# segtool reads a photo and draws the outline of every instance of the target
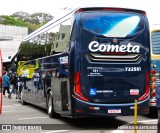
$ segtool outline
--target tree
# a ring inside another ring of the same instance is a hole
[[[18,12],[14,13],[10,16],[4,16],[6,15],[0,16],[0,24],[9,25],[20,26],[24,27],[28,27],[29,29],[29,33],[30,33],[37,29],[46,23],[54,18],[52,15],[45,13],[35,13],[31,14],[31,15],[25,12]]]
[[[40,13],[42,12],[36,13],[34,13],[30,15],[30,14],[23,12],[17,12],[11,15],[11,16],[18,20],[20,20],[28,23],[37,25],[41,24],[41,25],[53,19],[54,17],[52,15],[45,13]]]
[[[35,13],[31,14],[31,15],[25,12],[15,12],[17,13],[13,13],[11,16],[18,20],[20,20],[26,23],[27,23],[29,29],[29,33],[30,33],[37,29],[49,21],[51,21],[54,17],[51,15],[46,13],[42,13],[38,12],[40,13]]]
[[[0,24],[7,25],[12,25],[17,26],[26,27],[29,25],[27,23],[19,20],[17,20],[14,18],[10,16],[3,15],[1,16],[0,17]]]

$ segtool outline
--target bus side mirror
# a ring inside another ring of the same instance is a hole
[[[16,62],[17,61],[17,57],[13,60]]]

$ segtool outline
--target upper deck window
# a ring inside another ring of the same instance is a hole
[[[93,11],[89,12],[83,12],[81,15],[82,22],[83,28],[92,32],[97,33],[103,35],[107,37],[124,37],[134,35],[138,32],[144,29],[144,17],[145,16],[134,13],[120,12],[115,12],[97,11]]]

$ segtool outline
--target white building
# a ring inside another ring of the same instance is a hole
[[[18,48],[20,44],[20,43],[25,36],[28,35],[28,28],[26,27],[11,26],[1,25],[0,23],[0,46],[2,54],[2,61],[5,62],[10,62],[14,55],[18,52]]]

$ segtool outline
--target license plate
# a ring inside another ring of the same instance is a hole
[[[117,109],[113,108],[112,109],[108,109],[108,113],[121,113],[121,109]]]

